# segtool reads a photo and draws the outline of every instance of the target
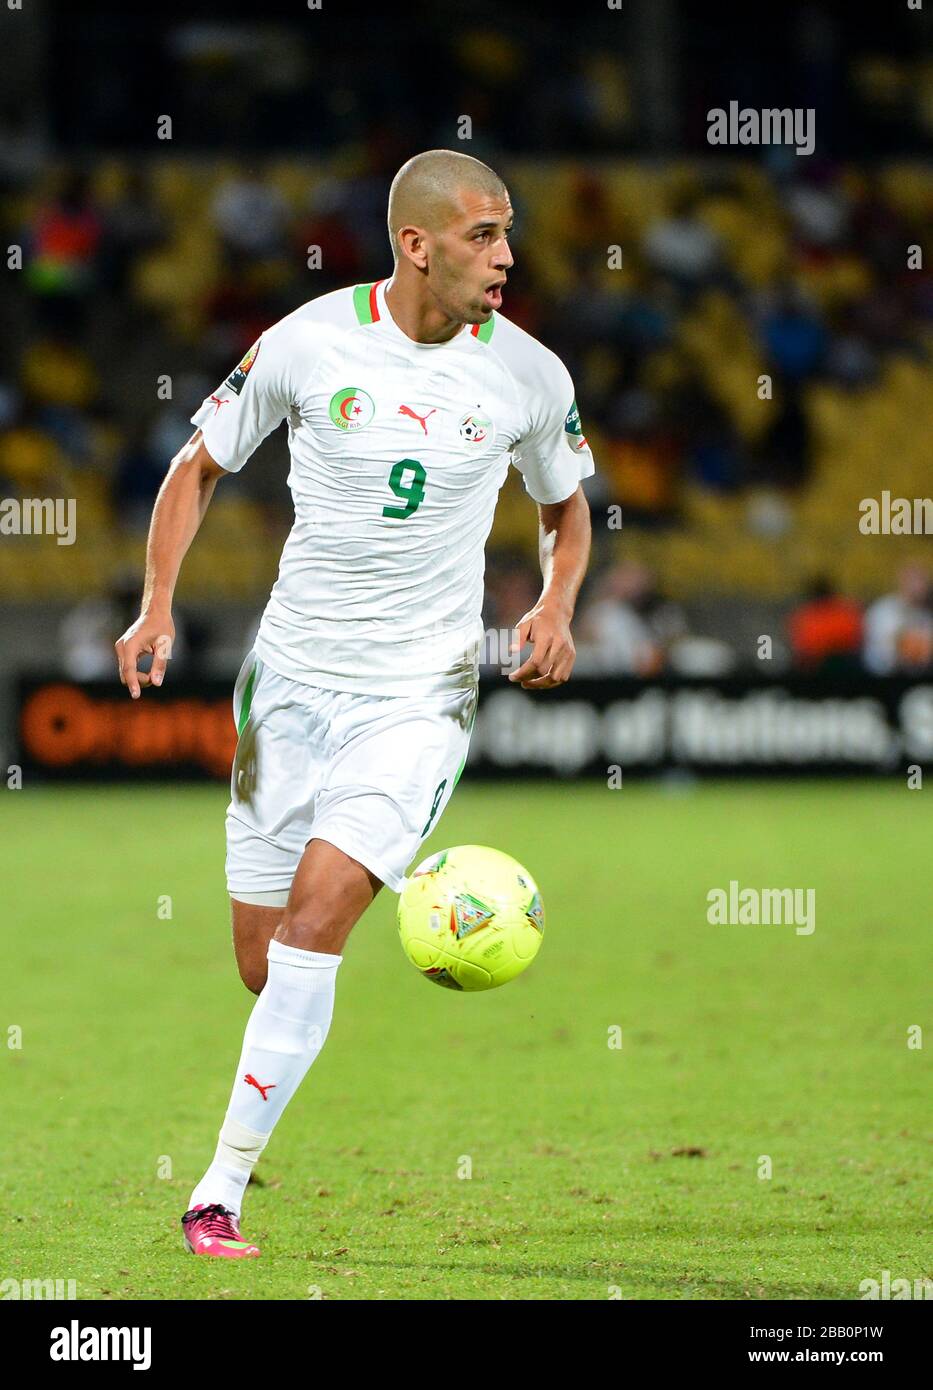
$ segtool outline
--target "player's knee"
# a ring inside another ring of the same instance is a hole
[[[287,906],[284,912],[281,925],[276,934],[276,939],[287,945],[303,950],[331,953],[339,952],[347,932],[346,924],[333,920],[332,915],[323,910],[320,905],[311,901],[301,902]]]

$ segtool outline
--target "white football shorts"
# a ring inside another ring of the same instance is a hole
[[[395,892],[402,891],[405,871],[446,807],[466,760],[477,703],[476,685],[450,693],[382,696],[338,691],[296,682],[279,674],[251,652],[237,678],[233,704],[239,738],[231,776],[231,799],[227,813],[227,884],[230,897],[243,902],[284,907],[303,851],[312,837],[328,841],[359,862]]]

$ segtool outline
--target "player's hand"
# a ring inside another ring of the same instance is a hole
[[[150,685],[161,686],[175,637],[175,627],[170,614],[164,613],[143,613],[115,643],[115,647],[121,683],[127,687],[132,698],[138,699],[142,690]],[[150,670],[147,674],[138,670],[138,663],[141,656],[150,653],[153,657]]]
[[[516,629],[516,637],[509,650],[517,653],[528,641],[533,644],[532,652],[525,662],[507,676],[509,681],[520,684],[524,689],[541,690],[553,688],[564,683],[570,678],[576,654],[570,631],[570,617],[560,605],[542,599],[538,604],[521,618]]]

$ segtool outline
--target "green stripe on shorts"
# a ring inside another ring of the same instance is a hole
[[[257,668],[255,663],[251,670],[245,687],[237,725],[237,735],[241,736],[249,717]]]
[[[459,781],[467,760],[469,750],[469,746],[464,756],[456,773],[451,791],[451,795]],[[475,723],[478,706],[478,692],[474,706],[468,733],[472,735],[473,728]]]

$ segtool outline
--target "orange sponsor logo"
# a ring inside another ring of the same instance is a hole
[[[166,698],[163,692],[148,702],[132,702],[93,695],[75,685],[56,683],[40,687],[26,696],[19,719],[23,750],[35,762],[48,769],[64,769],[85,764],[115,764],[135,768],[195,765],[216,776],[229,776],[237,738],[227,699]]]

